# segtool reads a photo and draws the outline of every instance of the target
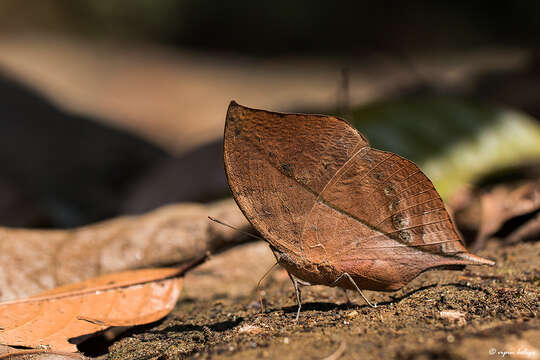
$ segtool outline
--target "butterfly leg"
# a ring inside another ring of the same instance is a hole
[[[298,279],[291,274],[292,273],[287,272],[288,275],[290,279],[293,284],[294,289],[297,300],[298,308],[296,318],[295,320],[297,324],[298,322],[301,309],[301,286],[308,286],[312,285],[311,283]],[[273,254],[276,259],[277,263],[279,263],[279,255],[277,254],[275,249],[270,245],[270,248]]]
[[[302,304],[301,301],[301,286],[310,286],[311,284],[309,283],[296,278],[292,274],[288,273],[290,279],[293,284],[297,301],[298,307],[297,314],[295,320],[298,323],[300,313]]]
[[[337,283],[342,277],[346,277],[353,285],[365,301],[370,307],[374,308],[378,307],[376,303],[372,304],[365,296],[359,288],[351,276],[347,273],[344,273],[338,277],[334,282],[335,283]]]
[[[297,281],[291,274],[288,274],[293,284],[297,301],[298,307],[297,313],[295,321],[298,323],[300,313],[301,309],[301,290]]]

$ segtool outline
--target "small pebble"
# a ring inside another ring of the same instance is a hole
[[[261,327],[256,326],[247,324],[243,324],[238,330],[239,333],[244,333],[253,335],[258,334],[264,331]]]
[[[440,311],[440,313],[439,314],[441,318],[450,322],[455,322],[459,325],[462,326],[466,324],[465,314],[462,313],[458,311],[452,310],[448,310],[444,311]]]
[[[350,319],[351,319],[355,318],[358,314],[359,313],[355,310],[352,311],[346,314],[346,317]]]
[[[283,340],[284,345],[285,344],[289,344],[290,342],[289,338],[287,337],[286,336]]]

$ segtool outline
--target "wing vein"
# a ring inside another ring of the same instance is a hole
[[[363,149],[367,148],[366,155],[370,148],[369,146],[363,146],[355,152],[351,156],[336,172],[329,180],[318,194],[314,192],[313,193],[317,196],[310,210],[305,217],[304,221],[300,235],[300,246],[303,250],[303,242],[304,244],[303,238],[307,222],[314,209],[316,204],[318,203],[321,198],[321,195],[337,176],[340,176],[341,174],[348,165]],[[362,143],[360,141],[358,145],[354,148],[356,149]]]
[[[414,207],[426,204],[432,201],[440,200],[440,198],[434,198],[423,202],[415,204],[404,209],[402,209],[394,213],[393,213],[380,221],[375,225],[376,227],[380,225],[387,220],[396,215],[410,209],[414,208]],[[411,198],[415,196],[420,195],[421,194],[418,194],[411,197]],[[444,208],[439,208],[435,210],[439,210]]]

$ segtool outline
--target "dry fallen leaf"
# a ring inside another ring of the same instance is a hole
[[[494,234],[510,219],[536,211],[540,208],[540,180],[530,180],[516,187],[506,184],[497,185],[491,191],[484,194],[481,198],[481,222],[475,243],[475,248],[481,248],[488,237]],[[522,236],[526,236],[531,231],[536,229],[534,218],[529,224],[525,223],[530,227],[527,229],[518,228],[513,234],[513,241],[518,241]]]
[[[155,321],[165,316],[173,309],[180,294],[183,273],[200,261],[181,268],[162,268],[138,270],[106,275],[81,282],[60,287],[23,300],[0,303],[0,343],[12,346],[20,346],[58,351],[77,351],[75,344],[83,339],[73,339],[101,331],[112,326],[127,326],[143,324]]]
[[[483,196],[482,201],[483,222],[480,231],[479,237],[483,237],[494,233],[502,224],[502,223],[510,218],[536,210],[540,205],[540,181],[525,183],[514,190],[501,184],[488,193]]]
[[[21,299],[51,288],[79,281],[104,274],[139,268],[157,267],[189,262],[202,256],[208,251],[214,253],[229,246],[245,241],[246,237],[236,231],[208,220],[209,215],[243,230],[249,230],[249,224],[232,199],[228,199],[207,205],[191,204],[183,204],[167,206],[141,216],[122,217],[84,227],[67,230],[35,230],[0,228],[0,301]]]
[[[80,360],[89,359],[81,354],[77,353],[60,352],[56,351],[51,351],[43,349],[17,349],[9,347],[4,345],[0,345],[0,360],[6,359],[9,360]]]

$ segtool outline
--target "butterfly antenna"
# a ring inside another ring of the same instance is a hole
[[[270,274],[279,263],[276,261],[264,274],[260,279],[257,284],[255,288],[252,292],[252,298],[254,294],[257,293],[263,280]],[[265,312],[263,299],[261,294],[259,292],[259,300],[261,309],[261,313],[263,313]]]
[[[230,228],[250,237],[260,240],[265,240],[265,239],[256,235],[246,232],[235,227],[229,224],[227,224],[221,221],[210,216],[208,216],[209,220],[213,221],[219,224]],[[277,259],[276,257],[276,263],[273,264],[265,273],[258,282],[255,288],[251,294],[255,294],[259,289],[262,282],[278,264]],[[265,313],[264,312],[264,305],[263,301],[262,296],[259,295],[259,299],[261,308],[261,312]]]
[[[229,224],[227,224],[221,221],[210,216],[208,216],[208,219],[217,223],[224,226],[228,227],[241,233],[248,236],[256,239],[265,241],[265,239],[261,237],[250,233],[239,229]]]
[[[254,291],[254,292],[258,291],[262,282],[271,272],[279,263],[276,261],[265,273],[258,282],[256,287]]]

